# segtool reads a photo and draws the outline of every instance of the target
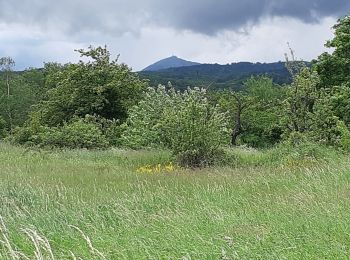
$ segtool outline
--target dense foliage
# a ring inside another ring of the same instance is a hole
[[[344,150],[350,150],[350,54],[350,16],[341,19],[334,27],[336,36],[325,44],[334,51],[322,54],[311,64],[296,60],[291,49],[291,58],[287,56],[286,62],[273,65],[261,64],[204,65],[182,68],[172,69],[154,74],[143,74],[143,77],[151,76],[151,86],[134,73],[125,65],[112,60],[106,47],[91,48],[78,51],[86,61],[65,64],[47,63],[43,69],[29,69],[23,72],[13,72],[14,61],[10,58],[0,58],[1,77],[0,84],[0,139],[9,134],[8,139],[17,143],[53,147],[82,148],[104,148],[112,146],[123,146],[139,149],[151,147],[164,148],[171,150],[181,164],[189,166],[202,166],[212,164],[226,145],[246,145],[252,147],[270,147],[280,143],[296,146],[308,142],[331,146]],[[179,82],[175,82],[175,86],[153,88],[152,84],[161,78],[162,82],[184,72],[187,71],[182,79],[187,83],[196,83],[198,87],[207,86],[207,90],[199,88],[177,88]],[[277,70],[280,76],[288,72],[291,83],[278,84],[274,74]],[[259,69],[270,70],[268,75],[258,75]],[[222,82],[227,87],[223,90],[218,87]],[[235,75],[229,73],[236,66],[237,70]],[[281,65],[287,66],[281,70]]]
[[[0,140],[6,136],[6,122],[1,116],[0,119]]]
[[[106,48],[94,48],[90,47],[89,51],[78,50],[82,57],[86,57],[92,60],[87,62],[81,61],[76,64],[68,64],[61,66],[56,70],[52,70],[48,73],[47,77],[49,81],[54,81],[51,88],[48,93],[48,98],[39,103],[36,107],[33,116],[38,116],[41,124],[49,126],[57,126],[69,121],[74,117],[82,117],[88,114],[93,115],[97,115],[109,119],[118,119],[124,121],[127,116],[127,112],[128,108],[136,103],[142,90],[145,86],[144,82],[140,81],[136,75],[132,74],[127,66],[110,60],[110,54]]]
[[[183,92],[177,91],[171,87],[167,90],[163,85],[156,88],[149,88],[141,102],[131,110],[123,136],[125,144],[135,148],[156,146],[157,147],[161,146],[170,149],[177,156],[180,163],[187,166],[202,166],[212,164],[220,154],[220,147],[228,143],[229,138],[227,113],[220,112],[219,107],[211,105],[207,97],[207,93],[205,89],[191,88]]]
[[[281,110],[282,101],[284,97],[285,88],[273,83],[272,79],[262,75],[262,77],[252,77],[245,81],[243,91],[238,92],[228,91],[228,90],[211,93],[212,104],[218,103],[221,109],[229,113],[229,125],[231,125],[231,145],[246,144],[255,147],[264,147],[273,145],[280,141],[282,132],[280,124]]]
[[[350,15],[338,21],[338,22],[333,28],[335,31],[335,37],[331,40],[326,43],[326,47],[331,48],[334,50],[331,54],[326,52],[321,55],[316,62],[316,70],[320,76],[321,81],[318,87],[325,88],[331,88],[334,86],[340,86],[344,84],[349,84],[350,80]]]
[[[42,74],[43,80],[38,80],[36,73],[25,73],[23,77],[37,85],[46,90],[45,94],[38,95],[38,101],[32,108],[23,127],[14,130],[12,139],[20,143],[33,144],[47,146],[77,148],[81,147],[88,148],[98,148],[116,144],[119,135],[118,124],[126,120],[128,109],[137,103],[147,83],[138,78],[125,64],[118,64],[116,60],[110,61],[110,54],[107,49],[102,47],[94,48],[90,47],[88,51],[79,50],[80,56],[90,58],[87,62],[81,61],[76,64],[68,64],[62,65],[54,63],[45,64]],[[87,122],[86,118],[94,119]]]
[[[26,121],[28,116],[29,108],[36,103],[39,99],[39,88],[31,82],[26,80],[27,72],[23,72],[22,75],[18,74],[14,74],[12,71],[11,58],[0,60],[0,65],[2,69],[0,76],[0,115],[5,121],[5,126],[8,131],[10,131],[15,127],[21,125]],[[6,63],[3,66],[2,63]]]

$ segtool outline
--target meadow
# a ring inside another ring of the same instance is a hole
[[[322,156],[306,156],[297,151],[286,153],[276,149],[262,151],[244,148],[231,149],[232,163],[228,166],[193,170],[176,167],[166,170],[162,165],[168,165],[173,159],[168,151],[137,151],[110,149],[105,151],[65,150],[52,151],[26,148],[0,143],[0,259],[347,259],[350,252],[350,194],[349,190],[350,172],[350,161],[348,155],[329,150],[322,150]],[[140,167],[154,167],[153,172],[139,171]]]

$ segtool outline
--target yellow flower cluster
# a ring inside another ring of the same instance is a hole
[[[151,174],[165,172],[169,173],[174,171],[175,169],[175,168],[172,162],[169,162],[169,163],[162,165],[163,164],[151,165],[145,165],[138,168],[136,170],[137,173],[144,173]]]
[[[301,166],[305,167],[314,165],[318,163],[319,162],[315,159],[311,157],[306,157],[302,158],[288,158],[285,163],[286,166],[295,167]]]

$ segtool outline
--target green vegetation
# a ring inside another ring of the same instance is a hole
[[[29,150],[0,143],[0,210],[6,230],[1,226],[0,240],[5,241],[5,236],[14,252],[33,257],[35,252],[41,252],[46,260],[50,258],[45,245],[46,238],[56,259],[67,259],[73,256],[85,259],[102,259],[101,254],[107,259],[179,259],[183,257],[194,259],[245,258],[259,258],[270,259],[291,258],[298,259],[347,258],[350,252],[348,244],[350,199],[348,191],[350,176],[350,162],[347,156],[316,146],[304,146],[291,154],[279,148],[265,151],[237,148],[230,150],[232,167],[197,170],[176,169],[172,172],[146,173],[137,173],[136,169],[141,166],[167,163],[171,158],[168,152],[111,150],[105,151],[67,151],[53,152]],[[0,258],[10,257],[9,245],[0,243]],[[31,240],[30,235],[38,245],[38,250]],[[89,237],[92,247],[85,241]]]
[[[288,258],[301,259],[347,258],[349,254],[349,228],[350,132],[350,58],[349,54],[350,16],[338,21],[335,27],[335,38],[326,45],[335,49],[332,54],[323,54],[309,66],[303,62],[295,60],[293,49],[285,64],[292,81],[288,84],[279,85],[271,77],[252,74],[246,77],[239,90],[230,88],[219,90],[198,88],[177,89],[171,85],[154,87],[132,72],[127,65],[110,60],[110,54],[105,46],[78,51],[87,60],[68,64],[46,63],[43,69],[32,69],[16,73],[12,71],[14,61],[10,58],[0,58],[0,217],[0,258],[9,259],[212,259]]]
[[[337,24],[332,28],[335,30],[335,37],[327,42],[326,45],[329,48],[334,48],[334,52],[331,54],[327,53],[323,53],[318,59],[316,63],[316,69],[321,79],[320,87],[326,88],[330,88],[334,86],[340,86],[344,84],[348,84],[350,80],[349,68],[350,64],[350,33],[349,29],[350,25],[350,16],[347,16],[337,22]]]
[[[239,90],[228,89],[220,90],[199,88],[177,89],[173,87],[160,87],[156,90],[145,81],[141,79],[126,66],[110,59],[110,54],[106,48],[98,47],[77,51],[88,60],[63,65],[55,63],[47,63],[43,70],[29,70],[23,73],[11,73],[14,62],[9,58],[3,58],[0,63],[2,70],[2,117],[5,121],[5,128],[2,123],[1,137],[8,133],[8,139],[15,143],[42,147],[81,148],[133,147],[138,149],[150,147],[165,148],[170,149],[183,165],[194,167],[211,165],[221,150],[227,146],[228,135],[230,131],[232,145],[245,145],[257,148],[267,148],[289,139],[306,140],[348,150],[350,118],[348,109],[350,104],[348,71],[350,59],[348,55],[349,17],[345,17],[335,25],[335,38],[326,44],[336,50],[331,54],[323,54],[309,66],[305,62],[296,60],[291,49],[291,60],[286,54],[285,71],[289,72],[292,82],[288,85],[279,85],[269,76],[256,76],[254,66],[269,66],[260,64],[241,64],[236,73],[253,75],[244,81]],[[217,76],[223,77],[220,71]],[[332,70],[333,66],[340,70]]]
[[[281,119],[284,115],[282,111],[282,103],[285,98],[286,88],[281,88],[280,86],[273,83],[272,79],[265,77],[252,77],[244,82],[244,90],[239,92],[227,91],[228,90],[211,93],[212,104],[219,104],[219,107],[229,115],[229,124],[232,128],[231,137],[231,145],[243,144],[255,147],[266,147],[274,145],[281,140],[283,124]]]
[[[273,79],[276,84],[289,84],[291,81],[291,77],[286,68],[284,62],[268,63],[259,63],[239,62],[225,65],[213,64],[204,64],[187,67],[181,67],[155,71],[143,71],[139,72],[139,76],[144,79],[149,79],[151,86],[162,85],[166,85],[169,81],[178,89],[184,90],[189,86],[195,86],[214,90],[233,89],[237,91],[242,89],[244,82],[252,76],[267,76]]]
[[[159,86],[157,89],[151,88],[146,92],[145,97],[141,102],[130,111],[130,115],[126,124],[123,137],[125,145],[133,148],[152,147],[163,147],[172,150],[174,155],[178,156],[178,162],[183,166],[197,167],[206,166],[213,164],[220,153],[220,147],[228,143],[229,138],[228,121],[227,114],[220,111],[219,106],[212,106],[208,100],[205,89],[189,89],[183,92],[176,91],[172,88],[166,91],[165,87]]]
[[[58,65],[57,69],[47,71],[46,79],[51,86],[47,94],[47,98],[37,104],[31,116],[31,119],[49,127],[61,125],[65,122],[69,122],[73,117],[83,117],[88,114],[100,116],[107,119],[115,119],[123,121],[127,118],[127,110],[140,99],[140,95],[146,84],[132,74],[127,66],[110,60],[110,54],[106,48],[94,48],[90,47],[88,51],[78,50],[82,57],[86,57],[91,59],[91,61],[85,62],[81,61],[77,64],[67,64],[63,66]]]

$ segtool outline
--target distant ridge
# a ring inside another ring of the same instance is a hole
[[[167,58],[166,58],[159,61],[149,66],[142,70],[143,71],[157,71],[172,68],[185,67],[197,65],[200,65],[200,63],[188,61],[177,57],[178,56],[172,56]]]
[[[264,63],[238,62],[224,65],[216,64],[203,64],[197,65],[164,69],[157,71],[143,71],[138,74],[142,77],[141,78],[149,80],[151,86],[165,85],[169,82],[178,89],[185,89],[189,86],[206,87],[210,86],[211,89],[227,89],[225,88],[241,89],[245,80],[252,76],[267,76],[273,79],[274,83],[282,85],[291,83],[291,77],[283,62]]]

